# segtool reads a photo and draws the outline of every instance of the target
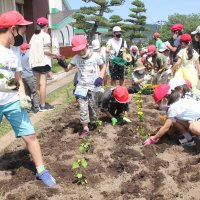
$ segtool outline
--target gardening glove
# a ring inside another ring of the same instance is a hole
[[[96,87],[101,86],[103,83],[103,78],[99,77],[95,80],[94,84]]]
[[[65,60],[66,59],[60,58],[62,57],[57,57],[57,61],[59,61],[57,63],[62,67],[65,69],[67,69],[68,66]]]
[[[123,121],[128,122],[132,122],[129,118],[124,116],[123,119]]]
[[[151,137],[150,137],[146,140],[145,141],[143,144],[144,146],[154,144],[158,142],[160,140],[158,139],[154,140],[152,135]]]
[[[29,96],[25,96],[21,98],[20,99],[20,105],[22,108],[29,109],[31,108],[31,100]]]
[[[112,117],[111,122],[112,120],[112,125],[115,126],[117,124],[118,120],[114,117]]]

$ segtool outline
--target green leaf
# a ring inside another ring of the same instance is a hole
[[[72,164],[72,169],[76,169],[80,167],[79,162],[78,161],[74,161]]]
[[[88,163],[85,159],[81,159],[81,164],[85,169],[88,165]]]
[[[79,149],[81,153],[85,152],[85,149],[83,145],[81,143],[81,147],[80,145]]]
[[[79,179],[83,178],[83,174],[81,172],[77,172],[79,173],[76,173],[75,177]]]

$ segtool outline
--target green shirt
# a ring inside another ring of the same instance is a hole
[[[162,42],[162,40],[158,38],[156,41],[156,46],[159,52]]]

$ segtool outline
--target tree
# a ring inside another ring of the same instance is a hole
[[[97,30],[98,26],[108,26],[109,24],[108,19],[106,19],[103,15],[106,13],[111,13],[112,11],[110,8],[110,7],[123,5],[122,4],[126,1],[124,0],[81,0],[84,1],[86,3],[95,3],[96,5],[97,6],[81,7],[79,11],[73,15],[73,17],[76,21],[72,23],[72,26],[77,27],[75,28],[83,29],[88,36],[88,41],[90,41],[93,37]]]
[[[123,27],[126,31],[127,34],[126,37],[129,41],[131,43],[134,39],[138,38],[137,39],[145,38],[145,36],[143,33],[145,30],[146,32],[146,16],[143,15],[146,11],[144,3],[139,0],[135,0],[131,3],[133,6],[133,8],[130,8],[130,10],[132,13],[128,15],[130,17],[124,21],[129,23],[123,26]],[[137,40],[136,41],[137,43]]]
[[[167,41],[171,39],[172,37],[171,32],[170,34],[170,29],[173,24],[180,23],[184,25],[184,29],[183,32],[188,33],[190,34],[193,30],[194,31],[199,24],[200,18],[200,14],[185,15],[181,15],[176,13],[176,14],[169,16],[168,21],[161,27],[159,31],[161,34],[161,38],[163,41]]]
[[[111,37],[113,36],[113,34],[112,30],[114,26],[117,26],[122,27],[123,25],[122,21],[124,20],[118,15],[112,15],[111,17],[110,15],[109,22],[109,29],[107,34],[106,35],[106,36]]]

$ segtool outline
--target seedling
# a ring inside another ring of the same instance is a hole
[[[102,126],[102,121],[98,119],[96,121],[96,125],[98,126]]]
[[[81,144],[79,148],[80,152],[82,153],[86,153],[90,151],[92,146],[91,142],[93,141],[89,138],[86,138],[84,143]]]
[[[136,100],[136,101],[138,108],[142,108],[143,100],[141,99],[140,99]]]
[[[83,158],[81,159],[79,159],[73,162],[72,165],[72,170],[75,170],[75,180],[76,178],[75,182],[79,185],[80,184],[82,185],[87,184],[87,179],[83,174],[81,171],[82,168],[86,168],[88,166],[88,162]]]
[[[150,133],[146,133],[145,128],[141,126],[138,126],[136,129],[138,133],[139,133],[143,140],[144,139],[145,140],[149,138],[150,137]]]
[[[140,108],[137,113],[138,117],[141,123],[142,122],[144,121],[144,115],[142,111],[141,110]]]

